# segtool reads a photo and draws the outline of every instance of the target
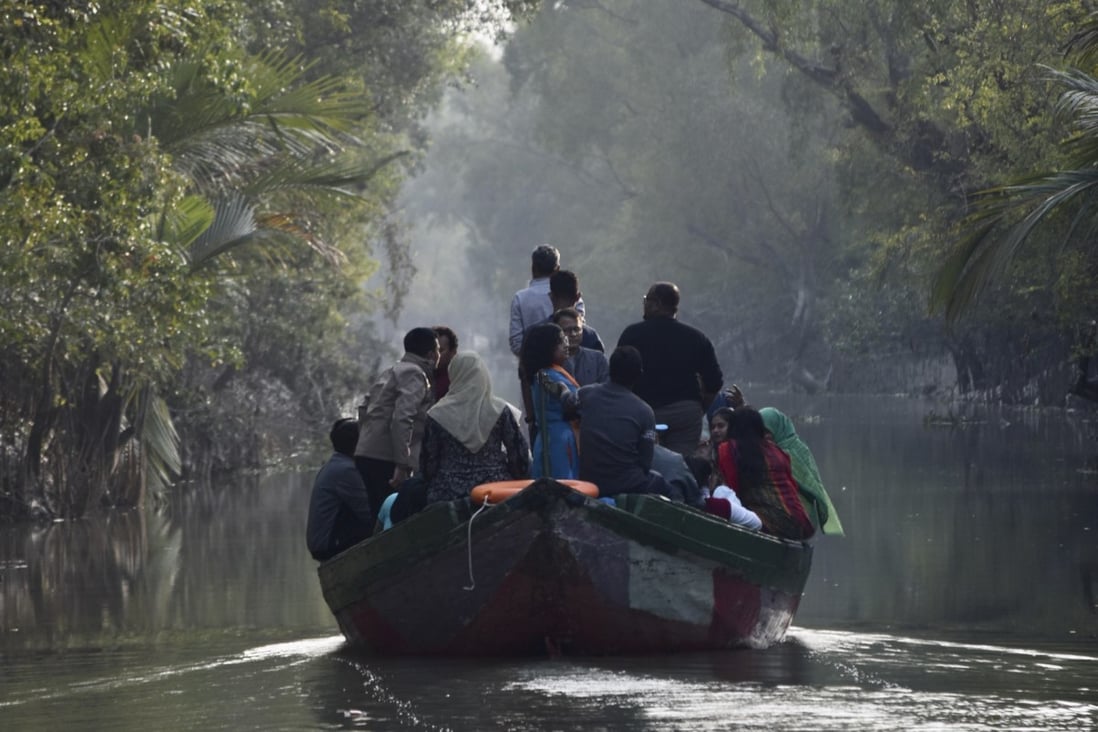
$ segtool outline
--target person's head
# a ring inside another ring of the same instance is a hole
[[[548,277],[559,269],[560,259],[560,255],[559,250],[552,246],[547,244],[543,244],[534,249],[531,255],[531,273],[534,278]]]
[[[334,422],[329,435],[332,446],[336,452],[353,457],[359,437],[359,424],[355,419],[343,418]]]
[[[432,368],[437,368],[439,356],[439,342],[434,330],[427,327],[418,327],[408,331],[404,338],[403,343],[405,352],[424,358],[434,364]]]
[[[619,346],[612,353],[609,360],[609,376],[611,382],[632,389],[639,380],[643,374],[643,360],[641,354],[634,346]]]
[[[668,282],[657,282],[650,287],[644,298],[644,317],[673,317],[677,315],[680,299],[679,289],[675,284]]]
[[[578,278],[574,272],[567,270],[559,270],[551,275],[549,282],[550,290],[549,295],[554,311],[575,306],[581,297],[579,287]]]
[[[767,430],[771,435],[774,441],[781,446],[786,441],[797,438],[797,434],[792,421],[789,417],[777,409],[770,407],[759,408],[759,413]]]
[[[555,364],[562,364],[567,358],[564,334],[559,326],[554,323],[545,323],[534,326],[526,333],[522,346],[520,360],[525,374],[528,380],[533,381],[538,371],[550,367]]]
[[[730,451],[735,462],[740,486],[758,486],[766,482],[767,466],[764,449],[767,433],[761,416],[758,411],[748,405],[735,410],[731,415],[726,443],[718,445],[718,456],[727,455]],[[735,450],[732,450],[731,441],[735,440]]]
[[[760,442],[766,438],[767,431],[761,415],[758,411],[749,406],[745,406],[733,411],[729,420],[727,438],[738,442]]]
[[[716,411],[710,421],[709,429],[710,433],[710,440],[712,444],[718,444],[728,439],[729,426],[733,417],[734,411],[727,407],[722,407]]]
[[[458,350],[458,338],[454,331],[448,327],[444,326],[436,326],[432,328],[437,338],[439,349],[439,359],[437,369],[446,369]]]
[[[567,353],[569,357],[575,354],[581,346],[583,332],[583,317],[573,308],[569,307],[558,310],[552,315],[551,320],[560,327],[566,338]]]
[[[480,396],[491,395],[491,381],[488,369],[479,355],[470,351],[459,353],[453,357],[448,366],[448,371],[450,378],[450,388],[448,392],[448,396],[462,395],[466,392],[474,392]]]

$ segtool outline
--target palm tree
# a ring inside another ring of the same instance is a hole
[[[160,231],[186,253],[193,272],[213,266],[236,250],[252,244],[285,242],[307,246],[335,265],[343,260],[342,252],[302,221],[304,214],[319,203],[358,198],[371,179],[387,166],[409,153],[399,150],[374,157],[365,154],[353,132],[369,113],[358,97],[342,91],[340,79],[324,78],[304,82],[305,69],[298,60],[270,55],[246,59],[245,71],[255,93],[247,109],[202,79],[200,64],[185,59],[168,70],[176,93],[167,100],[159,100],[148,110],[149,130],[173,157],[174,167],[190,181],[190,194],[164,215]],[[180,470],[179,439],[166,404],[148,385],[134,385],[131,395],[135,402],[142,469],[135,473],[151,492],[160,492]]]
[[[339,78],[304,79],[307,69],[297,60],[268,56],[244,57],[223,48],[198,48],[188,54],[172,57],[156,68],[162,92],[147,100],[147,105],[119,118],[133,120],[133,135],[156,139],[159,149],[168,153],[186,195],[165,197],[165,207],[151,215],[155,235],[184,256],[192,277],[216,278],[219,265],[245,247],[307,246],[332,262],[340,262],[343,254],[310,223],[310,216],[336,200],[360,200],[373,176],[406,153],[380,143],[376,154],[362,141],[379,138],[360,134],[369,126],[369,111],[357,97],[343,91]],[[105,365],[93,349],[75,369],[84,385],[65,399],[64,419],[58,422],[58,399],[45,393],[43,419],[35,415],[27,455],[28,474],[35,475],[50,432],[66,432],[52,447],[70,467],[62,469],[52,492],[33,484],[30,498],[49,514],[81,515],[111,489],[111,500],[135,503],[145,491],[160,492],[180,469],[179,440],[169,411],[152,377],[120,360]],[[86,49],[90,67],[99,64],[109,79],[119,49],[128,47],[138,31],[136,21],[110,16],[89,30]],[[211,83],[206,69],[209,63],[234,64],[247,83],[247,95]],[[46,379],[56,366],[47,360],[43,370]]]
[[[936,276],[931,293],[931,309],[943,312],[950,322],[960,317],[990,285],[1000,279],[1032,232],[1057,213],[1073,212],[1072,238],[1092,235],[1096,223],[1095,190],[1098,185],[1098,79],[1074,67],[1065,71],[1049,69],[1052,78],[1065,88],[1055,110],[1070,121],[1073,132],[1064,144],[1067,157],[1065,169],[1031,175],[978,192],[974,197],[970,212],[961,223],[962,237]],[[1090,15],[1069,43],[1068,54],[1083,67],[1092,69],[1098,57],[1098,11]]]

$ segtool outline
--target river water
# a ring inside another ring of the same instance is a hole
[[[818,540],[812,575],[795,624],[784,642],[768,650],[641,657],[475,661],[365,658],[346,649],[321,596],[312,563],[302,544],[311,473],[242,478],[222,486],[180,489],[161,511],[115,513],[107,518],[0,529],[0,730],[387,729],[517,730],[626,729],[1092,729],[1098,727],[1098,476],[1091,470],[1098,448],[1093,426],[1083,416],[969,408],[960,420],[940,406],[901,399],[771,395],[766,400],[789,413],[814,452],[849,536]]]

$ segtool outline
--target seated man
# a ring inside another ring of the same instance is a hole
[[[668,483],[671,489],[670,497],[673,501],[685,503],[696,508],[702,508],[704,504],[701,489],[696,481],[693,473],[682,455],[663,446],[660,442],[663,433],[668,427],[663,424],[656,424],[657,442],[654,447],[653,460],[653,469],[660,473]]]
[[[600,496],[611,497],[621,493],[656,493],[669,496],[670,488],[660,473],[651,471],[656,434],[653,410],[631,390],[643,373],[641,356],[637,349],[627,346],[616,349],[609,359],[609,383],[581,387],[579,392],[580,426],[580,479],[594,483],[599,487]]]
[[[335,451],[316,476],[311,496],[307,524],[307,546],[315,560],[324,561],[368,537],[372,533],[374,516],[363,481],[355,465],[353,454],[359,437],[358,423],[352,419],[341,419],[335,422],[330,432],[330,439]]]

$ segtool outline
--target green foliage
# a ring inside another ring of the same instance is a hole
[[[183,458],[168,406],[183,415],[184,430],[209,421],[213,412],[205,386],[222,374],[243,374],[248,385],[235,413],[219,412],[230,424],[241,412],[254,414],[259,392],[281,391],[286,404],[303,404],[293,416],[321,423],[331,418],[365,369],[349,356],[367,333],[348,334],[341,310],[364,307],[360,283],[376,269],[370,242],[397,249],[389,216],[411,145],[393,122],[416,113],[415,99],[463,63],[450,21],[466,18],[472,4],[329,3],[318,16],[332,21],[345,10],[344,38],[355,38],[376,13],[392,13],[389,48],[405,50],[392,64],[418,61],[415,80],[400,69],[332,49],[307,60],[261,46],[263,18],[273,13],[282,32],[312,15],[311,4],[251,7],[233,0],[194,3],[183,0],[50,4],[4,0],[0,48],[8,72],[0,81],[0,391],[2,513],[33,509],[50,514],[81,515],[101,501],[140,501],[142,487],[158,490],[177,472]],[[362,78],[388,79],[392,103],[382,107],[362,95]],[[253,436],[231,428],[220,432],[237,455],[257,443]],[[301,35],[301,51],[311,51],[322,38]],[[415,48],[404,48],[408,30],[419,34]]]

